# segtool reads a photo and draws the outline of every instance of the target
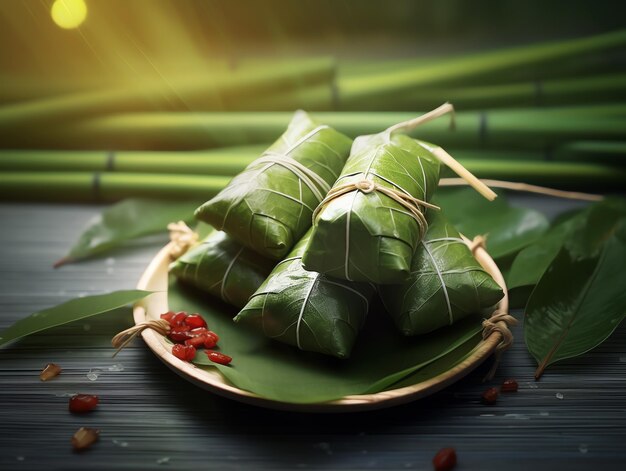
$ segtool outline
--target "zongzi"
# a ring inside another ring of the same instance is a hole
[[[473,313],[477,313],[496,304],[503,296],[501,288],[476,260],[456,229],[447,221],[441,212],[431,211],[428,216],[429,228],[426,235],[419,245],[412,263],[410,278],[404,284],[379,286],[379,291],[382,301],[398,327],[406,335],[424,334],[453,323]]]
[[[196,217],[227,233],[241,244],[254,250],[264,256],[277,260],[282,259],[306,232],[311,225],[312,213],[338,176],[346,161],[352,140],[326,125],[317,125],[304,111],[297,111],[286,132],[261,156],[251,163],[219,193],[196,210]]]
[[[325,275],[303,269],[301,259],[310,231],[296,246],[286,259],[279,263],[243,309],[235,318],[235,322],[252,325],[269,337],[297,347],[302,350],[317,352],[342,358],[348,357],[368,312],[369,302],[374,292],[374,287],[366,283],[357,283],[331,278]]]
[[[222,299],[222,300],[239,308],[243,307],[251,296],[263,282],[274,266],[274,262],[261,256],[255,252],[240,245],[222,231],[213,231],[198,244],[190,249],[170,265],[170,272],[179,279]]]

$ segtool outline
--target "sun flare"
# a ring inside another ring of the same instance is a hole
[[[54,22],[63,29],[72,29],[76,28],[82,24],[86,18],[87,14],[87,7],[84,0],[55,0],[55,1],[51,9],[51,15]]]

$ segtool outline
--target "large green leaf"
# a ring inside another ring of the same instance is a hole
[[[188,222],[193,221],[193,213],[199,202],[183,201],[179,202],[142,199],[128,199],[111,206],[92,219],[66,256],[57,262],[54,266],[58,266],[94,256],[123,245],[134,239],[145,236],[158,233],[165,233],[168,223],[181,220]]]
[[[524,326],[525,339],[529,350],[539,364],[535,377],[539,377],[548,365],[560,360],[577,356],[590,350],[606,339],[626,316],[626,271],[626,220],[622,219],[621,223],[602,245],[599,251],[594,257],[581,258],[564,247],[558,254],[537,285],[528,302]]]
[[[512,255],[542,236],[549,226],[547,218],[540,212],[526,208],[513,207],[509,205],[504,195],[500,192],[496,200],[489,202],[471,188],[440,188],[434,198],[434,202],[442,207],[451,223],[464,235],[471,238],[477,235],[487,235],[487,249],[491,256],[496,259]]]
[[[209,300],[196,290],[174,283],[168,291],[170,309],[202,313],[211,328],[220,334],[220,350],[234,358],[230,366],[217,365],[207,360],[202,352],[197,355],[196,364],[217,367],[228,380],[238,387],[278,401],[293,403],[312,403],[333,400],[345,395],[377,392],[387,388],[401,379],[461,348],[473,347],[480,338],[482,315],[471,316],[451,326],[438,330],[436,334],[419,337],[407,338],[401,335],[379,305],[373,307],[349,359],[339,359],[318,354],[303,352],[291,346],[274,341],[254,331],[231,322],[235,311],[224,304]],[[446,371],[452,364],[441,364],[440,372]]]
[[[274,262],[239,244],[223,232],[213,230],[209,235],[170,265],[170,272],[176,277],[220,298],[226,302],[240,308],[245,305],[250,297],[259,287],[267,277],[274,266]]]
[[[254,161],[232,180],[220,193],[197,209],[196,214],[197,218],[228,234],[240,243],[269,258],[281,260],[302,237],[310,227],[312,213],[341,171],[350,150],[352,140],[325,125],[319,125],[310,119],[306,113],[299,111],[294,116],[286,132],[258,159]]]
[[[406,335],[424,334],[453,323],[471,314],[494,305],[502,298],[502,290],[487,272],[482,268],[456,230],[445,218],[443,212],[429,212],[429,226],[427,234],[418,247],[411,266],[411,276],[404,284],[378,286],[381,298],[400,330]]]
[[[302,266],[302,256],[311,232],[310,230],[284,260],[279,263],[237,316],[235,322],[253,326],[259,331],[271,338],[297,347],[302,350],[322,353],[342,358],[348,358],[366,317],[374,290],[373,285],[331,278],[319,273],[305,270]]]
[[[314,230],[303,258],[304,268],[343,279],[381,284],[404,282],[409,277],[411,260],[422,235],[418,223],[410,212],[401,204],[379,191],[366,192],[355,189],[329,201],[319,213],[314,224]],[[422,201],[430,199],[439,182],[439,160],[415,140],[401,134],[389,134],[389,130],[379,134],[359,137],[355,140],[350,157],[334,187],[368,181],[380,186],[400,191]]]
[[[570,252],[579,257],[589,257],[594,255],[599,249],[603,241],[607,239],[613,232],[620,217],[626,214],[626,205],[623,200],[613,199],[609,199],[594,204],[584,210],[558,218],[551,229],[543,236],[519,252],[513,261],[511,268],[506,278],[509,289],[535,286],[539,280],[564,245],[568,245]]]
[[[18,321],[0,333],[0,346],[11,341],[58,326],[114,310],[115,309],[139,301],[152,293],[150,291],[134,290],[122,290],[100,295],[86,296],[81,298],[77,298],[48,309],[34,313],[27,317]]]

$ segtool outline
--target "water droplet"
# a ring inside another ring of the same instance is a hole
[[[583,443],[579,445],[578,449],[580,453],[585,454],[588,452],[588,445]]]
[[[129,446],[129,444],[128,442],[115,439],[113,439],[112,442],[116,445],[124,448]]]
[[[168,464],[170,461],[170,457],[162,457],[156,460],[156,462],[157,464],[161,465]]]
[[[91,381],[96,381],[101,373],[102,371],[98,368],[93,368],[95,369],[90,369],[86,376]]]
[[[91,329],[91,325],[89,324],[83,324],[83,330],[86,331],[90,331]]]
[[[564,395],[562,393],[558,392],[555,395],[557,399],[561,400],[564,399]]]
[[[124,371],[124,365],[120,363],[116,363],[108,367],[108,371],[119,372]]]
[[[530,417],[524,414],[518,414],[512,413],[514,414],[505,414],[505,417],[510,417],[517,420],[529,420],[530,418]]]
[[[480,414],[480,417],[493,417],[496,415],[494,414]]]
[[[16,460],[21,462],[25,460],[25,457],[23,456],[18,456],[17,455]]]
[[[73,392],[61,392],[63,393],[58,393],[54,395],[57,397],[72,397],[78,394],[79,393]]]
[[[541,416],[549,416],[549,412],[545,411],[542,411],[538,414]]]
[[[538,385],[535,383],[527,382],[526,385],[529,389],[538,389]]]

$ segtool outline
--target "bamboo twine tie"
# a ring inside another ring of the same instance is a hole
[[[357,191],[367,194],[377,191],[389,197],[409,211],[409,215],[414,218],[418,225],[420,232],[420,239],[425,235],[428,225],[426,219],[422,211],[421,207],[426,207],[431,209],[440,210],[438,206],[432,204],[414,197],[412,195],[396,189],[380,185],[370,180],[361,180],[356,182],[348,183],[340,185],[331,189],[315,210],[312,217],[314,223],[322,210],[333,200],[350,192]]]
[[[169,232],[169,236],[171,241],[169,252],[172,260],[176,260],[189,250],[194,245],[198,242],[199,235],[186,225],[185,221],[179,221],[177,222],[168,224],[167,228]]]
[[[117,334],[112,338],[111,343],[116,350],[112,357],[114,357],[145,329],[152,329],[165,337],[170,331],[170,323],[163,319],[154,319],[136,325]]]
[[[509,327],[517,324],[519,322],[514,317],[505,312],[496,310],[489,319],[484,319],[482,325],[483,329],[482,334],[483,341],[496,332],[500,333],[502,339],[495,348],[494,361],[490,370],[486,375],[485,380],[489,380],[493,378],[498,367],[503,353],[512,345],[514,339]]]

